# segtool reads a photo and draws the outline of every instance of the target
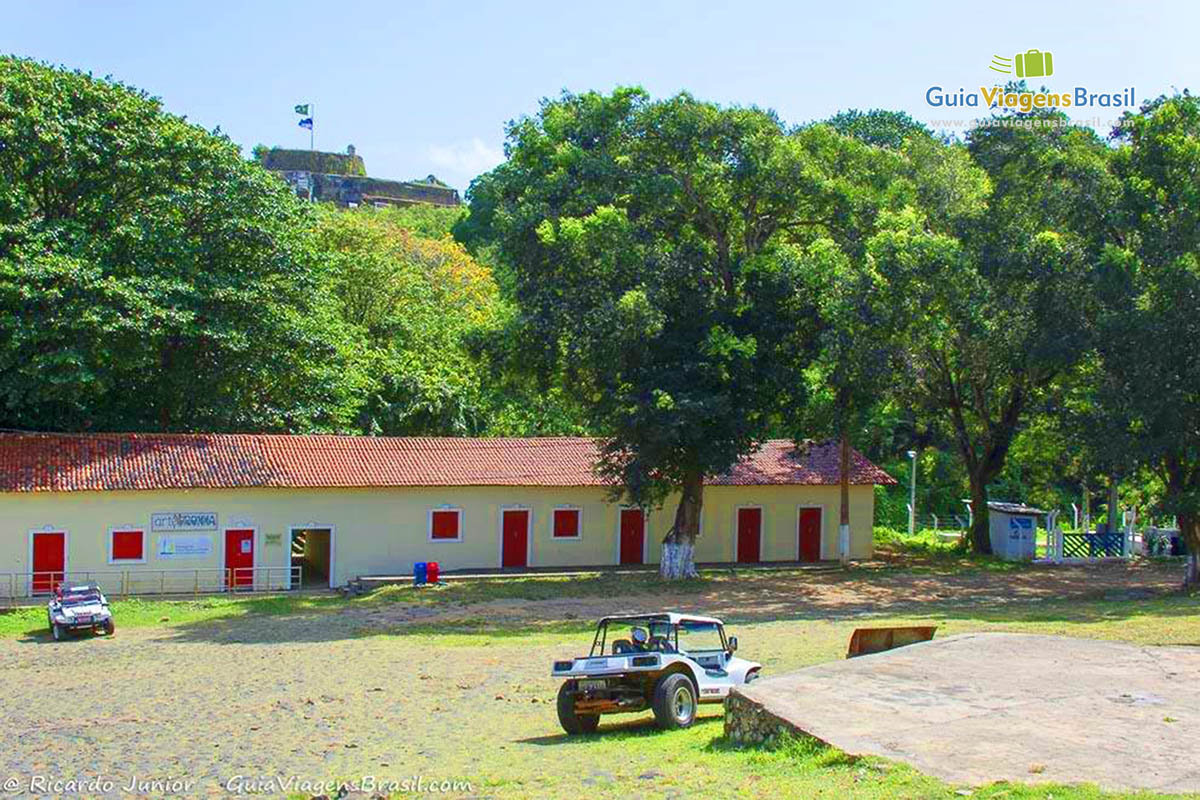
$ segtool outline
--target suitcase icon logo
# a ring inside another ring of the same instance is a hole
[[[1053,58],[1050,52],[1031,49],[1023,53],[1017,53],[1013,59],[993,55],[989,68],[994,71],[1009,74],[1015,73],[1018,78],[1024,78],[1047,77],[1053,75]]]
[[[1031,49],[1023,54],[1018,53],[1015,57],[1016,76],[1020,78],[1033,77],[1047,77],[1053,75],[1053,61],[1051,52],[1042,52],[1035,49]]]

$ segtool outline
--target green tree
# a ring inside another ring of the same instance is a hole
[[[915,137],[932,138],[931,131],[904,112],[879,109],[873,109],[865,112],[854,109],[846,111],[839,112],[828,120],[828,124],[840,133],[868,144],[894,149],[899,149],[904,146],[905,142]]]
[[[233,143],[164,112],[158,101],[124,85],[16,58],[0,58],[0,361],[0,412],[5,426],[36,429],[341,431],[354,420],[358,380],[354,348],[324,292],[324,264],[308,233],[308,210],[275,178],[242,157]]]
[[[869,250],[860,246],[874,231],[881,212],[913,205],[924,209],[932,226],[942,230],[979,215],[989,183],[962,147],[940,143],[904,114],[876,111],[864,115],[849,111],[834,118],[833,125],[871,148],[860,156],[855,172],[861,181],[853,189],[860,212],[854,216],[854,224],[825,227],[803,251],[804,268],[799,271],[815,301],[820,324],[819,355],[806,374],[811,383],[808,402],[790,402],[795,429],[810,434],[827,430],[840,440],[839,552],[845,557],[849,547],[850,516],[849,494],[851,438],[868,438],[870,427],[879,423],[880,405],[889,402],[888,393],[900,347],[897,333],[903,328],[902,307],[888,293],[885,276],[877,270]]]
[[[394,206],[375,210],[384,218],[399,227],[406,229],[416,236],[432,239],[441,239],[452,236],[453,230],[457,223],[467,215],[466,206],[439,206],[427,203],[417,203],[406,206]]]
[[[811,304],[790,259],[778,257],[782,242],[813,229],[850,229],[860,208],[847,171],[857,155],[850,140],[824,125],[791,132],[773,114],[755,109],[723,108],[682,95],[652,103],[641,89],[619,89],[611,95],[567,95],[544,103],[539,114],[509,127],[508,161],[471,185],[471,217],[459,228],[473,244],[493,243],[503,286],[510,287],[519,313],[514,330],[529,367],[554,377],[581,402],[593,427],[607,434],[599,467],[635,504],[658,505],[678,495],[674,522],[664,541],[662,574],[669,579],[690,575],[706,477],[726,471],[766,436],[785,388],[796,378],[782,354],[801,351],[813,334]]]
[[[1024,421],[1051,396],[1055,382],[1071,371],[1090,346],[1087,301],[1096,259],[1110,225],[1105,215],[1115,199],[1105,144],[1087,130],[1066,126],[1058,114],[1024,117],[1026,124],[1006,124],[1003,118],[971,132],[969,152],[987,174],[992,186],[986,213],[943,228],[922,214],[902,216],[872,243],[874,258],[887,278],[893,304],[906,310],[899,387],[901,396],[954,443],[965,472],[975,513],[970,538],[976,552],[990,553],[987,505],[989,484],[1000,474],[1011,446]]]
[[[490,397],[484,379],[485,368],[470,350],[470,338],[479,331],[496,325],[502,309],[491,273],[450,238],[425,238],[408,229],[409,216],[370,208],[347,211],[326,208],[319,211],[316,242],[331,261],[330,284],[341,318],[361,335],[371,378],[357,424],[364,433],[392,435],[471,435],[486,431],[490,423]]]
[[[1137,114],[1127,114],[1116,133],[1124,146],[1116,153],[1115,170],[1122,183],[1122,235],[1106,254],[1102,287],[1104,300],[1098,347],[1112,376],[1101,428],[1112,437],[1113,446],[1135,455],[1139,462],[1153,469],[1163,482],[1162,512],[1176,515],[1191,556],[1184,583],[1193,587],[1200,579],[1196,554],[1200,553],[1200,364],[1195,343],[1200,340],[1200,141],[1200,100],[1187,93],[1150,102]]]

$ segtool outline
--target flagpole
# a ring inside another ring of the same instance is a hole
[[[310,153],[314,150],[315,113],[315,104],[310,103],[310,113],[309,117],[312,122],[309,128],[310,132]]]

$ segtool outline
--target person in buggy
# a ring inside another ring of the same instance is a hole
[[[671,625],[652,621],[649,631],[643,627],[635,625],[630,628],[630,639],[614,639],[612,647],[613,654],[653,652],[673,653],[675,648],[671,645]]]

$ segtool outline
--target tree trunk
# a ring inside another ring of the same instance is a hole
[[[969,478],[972,509],[972,524],[970,538],[973,553],[988,555],[992,553],[990,541],[990,523],[987,505],[986,480],[982,475],[970,474]]]
[[[1082,501],[1083,505],[1082,516],[1082,524],[1081,531],[1084,533],[1090,533],[1091,510],[1090,501],[1090,490],[1085,479],[1082,483]]]
[[[850,553],[850,498],[849,494],[850,476],[850,445],[848,435],[843,428],[840,438],[840,506],[838,547],[839,559],[843,564],[849,561]]]
[[[1188,513],[1177,515],[1180,532],[1188,551],[1187,565],[1186,565],[1183,585],[1185,589],[1189,590],[1200,586],[1200,515]]]
[[[1120,518],[1119,499],[1118,495],[1119,481],[1116,475],[1112,475],[1109,479],[1108,520],[1107,532],[1111,534],[1119,531],[1121,522]]]
[[[685,476],[673,526],[663,540],[660,576],[666,580],[676,580],[698,577],[694,561],[694,552],[695,542],[699,534],[699,525],[703,499],[703,473],[695,472]]]

